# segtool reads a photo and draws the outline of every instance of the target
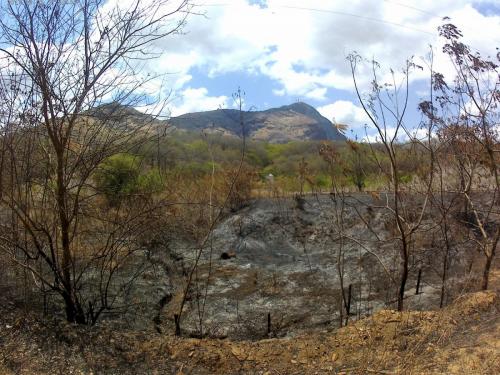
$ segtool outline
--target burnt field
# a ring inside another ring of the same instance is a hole
[[[345,313],[341,318],[342,292],[349,305],[349,320],[358,319],[380,309],[396,307],[399,275],[399,240],[394,230],[393,217],[386,205],[391,199],[383,193],[375,195],[361,193],[340,197],[329,195],[309,195],[299,199],[289,198],[261,199],[252,202],[246,207],[227,216],[215,227],[202,250],[185,240],[172,238],[167,246],[170,257],[165,276],[169,281],[156,318],[157,330],[175,331],[173,316],[178,311],[184,292],[182,280],[186,278],[197,256],[200,260],[193,276],[193,286],[185,299],[182,326],[183,333],[192,336],[229,337],[241,339],[288,336],[312,330],[334,330],[346,319]],[[478,280],[473,271],[482,266],[483,258],[474,248],[472,240],[457,238],[447,260],[445,287],[443,289],[443,273],[444,253],[439,240],[439,229],[428,212],[423,215],[421,230],[412,237],[405,296],[405,309],[427,310],[437,308],[467,290],[477,288]],[[467,226],[457,213],[456,229]],[[416,197],[412,203],[416,211],[424,204]]]
[[[396,309],[400,275],[400,239],[394,225],[394,217],[390,208],[391,196],[384,193],[353,193],[341,196],[328,194],[281,198],[262,198],[251,201],[239,210],[227,213],[209,233],[202,245],[187,234],[179,231],[172,231],[159,242],[149,242],[139,251],[133,253],[114,276],[114,283],[110,285],[109,295],[113,297],[114,309],[104,312],[98,325],[136,329],[173,335],[176,331],[175,318],[182,306],[182,318],[179,327],[183,336],[258,340],[269,337],[287,337],[310,332],[327,332],[382,309]],[[419,230],[412,236],[404,301],[406,310],[432,310],[448,304],[463,293],[478,290],[484,258],[475,248],[474,229],[459,205],[451,202],[456,212],[450,225],[453,245],[446,256],[446,246],[441,240],[441,226],[436,223],[436,211],[430,206],[425,210]],[[48,291],[41,296],[36,287],[25,291],[25,299],[14,298],[25,309],[61,317],[61,301],[56,294]],[[97,289],[98,270],[89,273],[85,290]],[[408,204],[414,212],[420,211],[424,201],[416,195]],[[3,273],[4,280],[19,279],[19,275]],[[5,284],[6,295],[16,286]],[[443,284],[443,271],[446,260],[446,272]]]

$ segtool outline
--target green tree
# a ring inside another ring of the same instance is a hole
[[[148,195],[161,190],[162,184],[159,172],[155,169],[144,172],[138,157],[128,154],[121,153],[112,156],[104,161],[96,174],[96,180],[98,189],[103,192],[111,206],[117,206],[127,197],[134,195]]]

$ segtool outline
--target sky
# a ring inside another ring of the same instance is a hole
[[[400,72],[407,58],[413,57],[415,62],[423,66],[431,45],[435,53],[435,69],[442,72],[449,78],[453,78],[453,68],[448,58],[440,52],[443,42],[438,35],[437,29],[445,16],[463,31],[465,42],[485,55],[496,55],[496,46],[500,47],[500,0],[421,0],[417,1],[401,0],[199,0],[195,15],[190,16],[182,35],[171,36],[155,42],[151,49],[160,56],[148,64],[147,69],[164,76],[158,87],[170,94],[168,109],[173,117],[184,113],[234,107],[232,94],[240,88],[244,93],[245,108],[249,110],[261,110],[302,101],[313,106],[328,119],[349,125],[352,137],[364,137],[367,119],[356,97],[347,56],[355,51],[364,58],[378,60],[382,70],[382,79],[387,78],[390,68]],[[410,109],[407,121],[416,125],[420,120],[416,106],[428,94],[429,72],[424,70],[415,72],[410,79]],[[358,75],[361,90],[367,90],[371,78],[368,65],[361,65]],[[367,132],[373,135],[373,128]]]

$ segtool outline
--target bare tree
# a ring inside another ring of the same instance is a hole
[[[376,61],[371,61],[372,74],[371,89],[368,95],[364,96],[358,84],[357,73],[357,68],[362,59],[358,54],[353,54],[348,57],[357,96],[362,106],[376,132],[384,156],[388,161],[386,166],[373,151],[373,157],[387,181],[389,190],[386,195],[386,204],[382,207],[391,214],[395,229],[394,240],[399,252],[399,284],[397,296],[397,307],[399,311],[403,310],[405,289],[409,274],[409,263],[416,233],[421,228],[423,219],[428,206],[428,197],[432,184],[432,168],[429,169],[430,174],[422,193],[419,211],[415,212],[414,207],[409,207],[415,204],[417,192],[409,192],[409,188],[404,185],[404,178],[401,163],[404,153],[413,151],[414,142],[410,142],[404,147],[400,142],[401,138],[407,138],[411,141],[413,137],[405,121],[405,116],[408,108],[409,96],[409,75],[411,70],[419,67],[409,60],[400,75],[401,79],[397,80],[398,74],[391,69],[391,82],[383,83],[379,77],[379,65]]]
[[[450,145],[449,150],[455,162],[459,182],[457,192],[461,195],[464,205],[462,222],[471,229],[472,240],[476,243],[477,249],[485,255],[481,286],[483,290],[488,288],[489,274],[500,239],[499,197],[500,191],[499,165],[500,145],[499,123],[500,115],[498,108],[500,101],[500,73],[499,69],[500,53],[496,55],[496,60],[482,57],[478,52],[474,52],[461,41],[462,33],[452,24],[448,23],[439,28],[440,34],[446,41],[443,50],[450,58],[455,68],[455,76],[452,84],[447,84],[441,74],[438,88],[440,93],[439,105],[448,110],[440,120],[440,137]]]
[[[135,212],[127,207],[102,210],[102,196],[93,183],[93,176],[103,160],[114,154],[133,150],[148,137],[153,123],[124,121],[125,107],[145,103],[148,95],[143,89],[145,83],[156,78],[142,73],[141,68],[152,53],[148,48],[154,41],[181,31],[192,8],[188,0],[105,2],[100,0],[54,1],[23,0],[2,2],[0,24],[0,54],[1,80],[8,89],[0,91],[3,136],[2,163],[9,162],[10,166],[2,177],[2,212],[12,212],[15,228],[2,225],[0,245],[18,264],[28,270],[37,283],[41,283],[61,296],[64,302],[67,321],[79,323],[94,323],[104,310],[110,309],[116,297],[109,295],[111,280],[138,246],[133,244],[147,224],[154,206],[144,204]]]
[[[212,243],[214,230],[226,213],[227,209],[234,210],[242,203],[243,197],[238,195],[244,191],[251,183],[249,175],[244,173],[247,144],[245,121],[245,113],[243,108],[245,92],[239,88],[232,96],[235,104],[238,110],[238,118],[241,131],[241,147],[240,156],[237,166],[226,175],[225,183],[226,187],[225,192],[219,205],[213,204],[214,186],[213,179],[215,174],[215,170],[213,166],[211,177],[212,181],[209,190],[209,219],[205,226],[201,229],[201,234],[197,244],[192,262],[183,287],[181,298],[177,314],[174,314],[175,330],[175,335],[181,335],[181,323],[190,294],[194,291],[196,292],[196,305],[198,316],[198,325],[200,338],[204,336],[204,329],[205,309],[208,297],[208,289],[211,284],[213,248]],[[199,275],[199,266],[208,252],[208,273],[205,280],[201,280],[201,288],[198,284],[201,278]]]

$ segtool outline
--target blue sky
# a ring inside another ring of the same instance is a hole
[[[246,92],[245,108],[261,110],[302,100],[314,106],[326,117],[348,125],[361,138],[364,134],[364,125],[367,121],[356,98],[346,56],[354,50],[367,59],[375,58],[382,66],[382,78],[387,79],[390,67],[397,71],[411,55],[419,64],[432,46],[436,52],[435,67],[449,78],[453,78],[453,68],[447,58],[440,53],[442,42],[436,32],[445,15],[463,31],[466,43],[485,54],[496,54],[495,47],[500,45],[500,3],[496,1],[446,0],[395,1],[389,0],[307,0],[200,0],[196,12],[204,14],[190,16],[184,34],[156,42],[152,49],[161,54],[160,58],[151,62],[147,68],[156,73],[167,74],[161,89],[170,93],[169,109],[173,116],[188,112],[233,107],[231,96],[239,87]],[[412,74],[410,89],[411,98],[408,122],[410,127],[419,123],[419,116],[415,109],[419,99],[426,97],[428,70]],[[367,89],[370,81],[368,65],[361,65],[359,73],[359,83],[363,90]]]

